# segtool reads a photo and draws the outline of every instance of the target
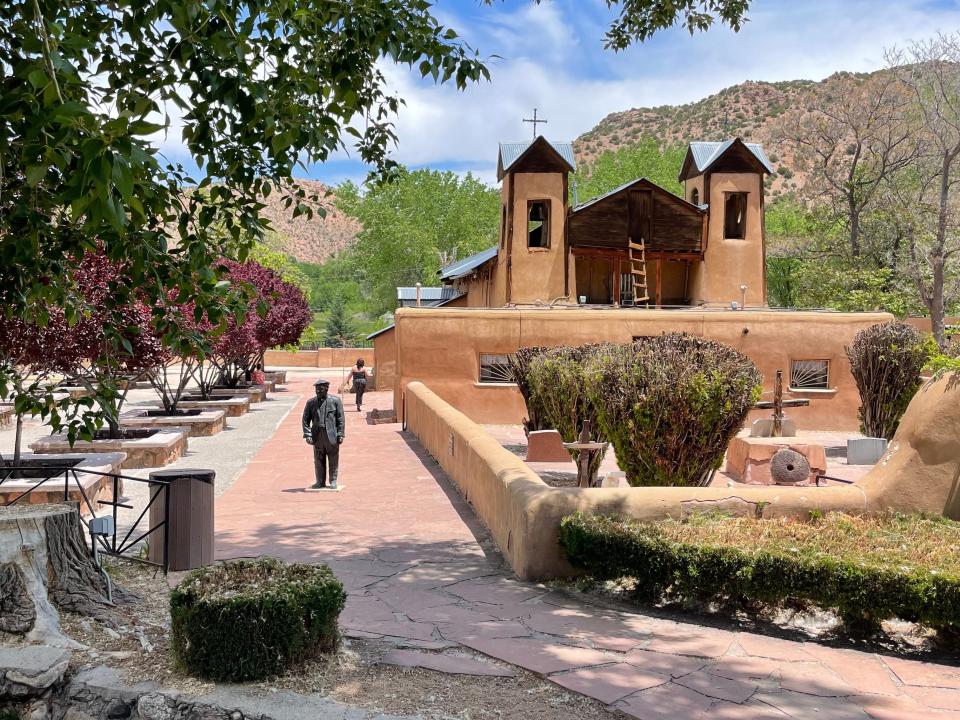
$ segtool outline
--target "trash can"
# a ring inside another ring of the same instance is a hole
[[[189,570],[212,564],[214,560],[214,487],[215,471],[204,469],[167,469],[150,472],[150,497],[157,496],[150,507],[150,528],[156,527],[166,520],[168,525],[159,528],[147,538],[149,550],[147,559],[158,564],[163,564],[164,539],[168,536],[167,558],[168,570],[175,571]],[[170,482],[166,493],[162,490],[160,481]]]

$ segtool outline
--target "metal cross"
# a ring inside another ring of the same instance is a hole
[[[522,119],[523,122],[532,123],[533,125],[533,138],[536,139],[537,137],[537,124],[546,124],[548,121],[544,119],[539,119],[537,116],[538,109],[534,107],[533,118],[531,119]]]

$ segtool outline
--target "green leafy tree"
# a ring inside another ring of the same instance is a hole
[[[324,333],[324,346],[329,347],[352,347],[356,342],[356,332],[347,314],[345,304],[339,299],[331,306]]]
[[[409,171],[401,169],[393,182],[370,185],[365,192],[349,181],[336,188],[337,205],[344,212],[358,219],[363,227],[352,255],[358,267],[363,269],[370,291],[371,309],[377,313],[393,310],[396,305],[396,287],[420,284],[429,285],[438,283],[437,273],[443,265],[496,244],[499,212],[499,194],[469,173],[462,178],[452,172],[424,169]]]
[[[463,86],[489,75],[475,53],[435,19],[426,0],[358,0],[349,3],[288,0],[71,0],[14,0],[0,4],[0,54],[4,70],[0,86],[0,286],[8,293],[4,313],[44,324],[44,307],[62,307],[71,324],[90,310],[71,281],[70,266],[95,245],[125,270],[106,303],[127,297],[134,287],[156,311],[153,319],[158,335],[173,343],[178,329],[164,322],[169,289],[179,289],[172,302],[192,301],[214,323],[220,322],[229,286],[214,269],[219,256],[243,258],[268,227],[260,214],[262,197],[278,192],[293,215],[312,212],[313,200],[290,180],[298,163],[323,161],[350,141],[361,159],[385,176],[394,170],[386,150],[396,139],[391,121],[402,100],[389,93],[380,64],[384,60],[415,66],[422,75]],[[199,172],[196,177],[162,154],[161,144],[170,133],[179,136]]]
[[[611,151],[602,152],[592,163],[579,169],[574,178],[577,188],[577,202],[582,203],[599,196],[627,182],[643,177],[679,196],[683,195],[682,185],[677,179],[685,154],[685,146],[669,146],[662,148],[653,138],[643,138],[637,143]]]

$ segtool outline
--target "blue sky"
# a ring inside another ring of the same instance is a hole
[[[536,107],[549,121],[542,132],[553,140],[569,140],[588,130],[609,113],[636,107],[692,102],[734,84],[748,80],[821,79],[838,70],[867,71],[884,66],[883,49],[960,29],[960,0],[752,0],[748,24],[737,34],[722,26],[692,36],[680,27],[660,33],[647,42],[617,54],[603,49],[603,34],[613,14],[604,0],[546,0],[538,6],[530,0],[502,0],[489,7],[478,0],[437,0],[435,12],[443,23],[457,30],[464,39],[490,59],[491,80],[459,92],[452,86],[439,86],[401,67],[385,67],[393,90],[407,101],[396,121],[399,142],[392,155],[403,164],[473,172],[494,184],[497,142],[528,138],[532,129],[520,121]],[[345,153],[329,162],[308,168],[305,176],[334,184],[345,179],[362,180],[368,169]]]

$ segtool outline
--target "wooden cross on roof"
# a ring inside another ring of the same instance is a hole
[[[532,123],[533,127],[533,138],[536,139],[537,137],[537,124],[545,124],[549,121],[537,117],[538,108],[534,108],[533,117],[532,119],[522,119],[522,121],[528,123]]]

